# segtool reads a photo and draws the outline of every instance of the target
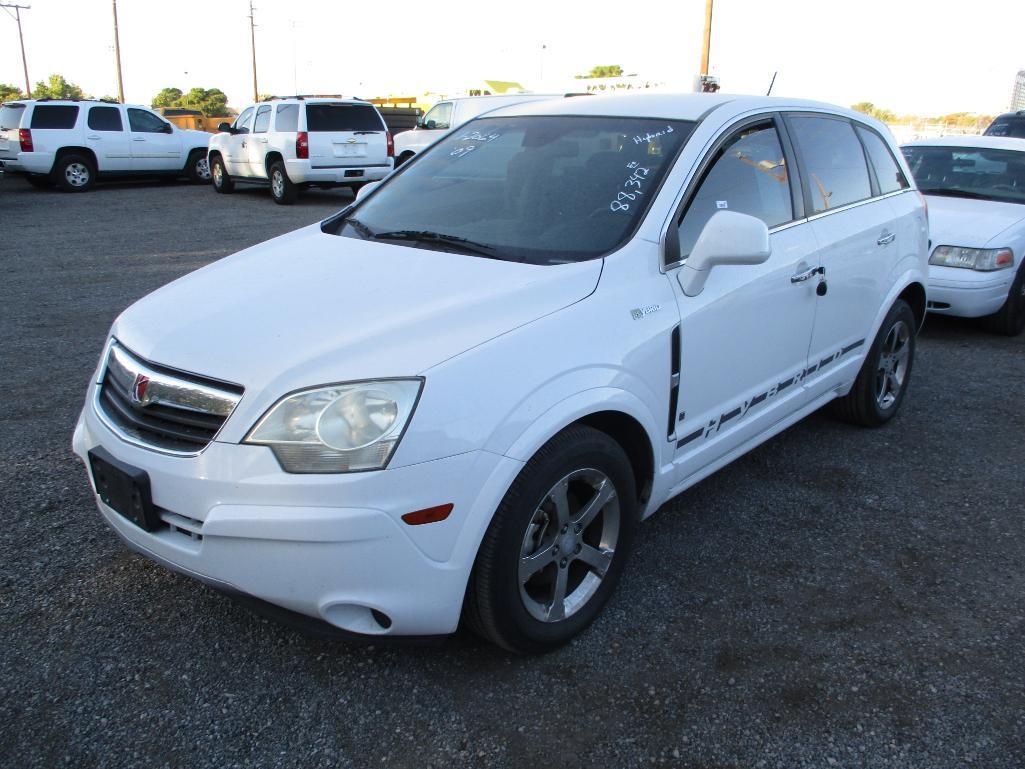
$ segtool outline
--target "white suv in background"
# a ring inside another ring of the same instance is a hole
[[[9,101],[0,107],[0,162],[5,173],[24,174],[33,186],[48,187],[54,184],[67,191],[80,192],[90,189],[98,178],[143,175],[185,176],[197,182],[210,179],[206,158],[209,133],[178,128],[150,109],[142,106],[91,100],[43,100]]]
[[[382,117],[373,104],[356,99],[295,97],[271,100],[246,107],[232,124],[222,123],[217,134],[210,140],[209,161],[215,191],[231,193],[236,182],[268,184],[274,201],[280,204],[293,204],[300,187],[316,186],[323,187],[350,186],[354,194],[366,182],[383,179],[393,168],[393,143]]]
[[[918,329],[926,313],[927,227],[924,203],[884,125],[851,110],[791,99],[700,94],[638,94],[515,105],[476,119],[334,216],[199,269],[142,299],[117,317],[93,374],[72,444],[87,468],[103,518],[135,550],[186,575],[288,609],[287,616],[373,637],[445,634],[461,621],[507,649],[537,653],[567,641],[595,619],[623,571],[637,524],[677,494],[831,401],[842,419],[878,427],[897,415],[909,386]],[[894,436],[879,435],[898,464],[907,451]]]
[[[437,103],[418,122],[414,129],[396,134],[394,139],[396,156],[395,167],[399,166],[453,130],[472,119],[490,111],[520,103],[562,98],[565,94],[509,94],[507,95],[477,96],[448,99]]]

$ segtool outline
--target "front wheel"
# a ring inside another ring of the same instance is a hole
[[[234,183],[228,174],[222,159],[218,154],[209,160],[211,177],[213,186],[216,192],[224,194],[230,193],[234,191]]]
[[[1010,336],[1016,336],[1025,330],[1025,261],[1020,267],[1003,306],[995,313],[982,319],[983,325],[989,332]]]
[[[525,465],[502,501],[481,544],[468,587],[463,616],[468,625],[481,636],[515,653],[540,653],[561,646],[587,627],[599,614],[617,583],[629,550],[637,518],[635,481],[629,461],[621,446],[605,433],[586,426],[573,426],[554,437]]]
[[[206,152],[201,150],[194,150],[189,156],[185,170],[185,174],[191,182],[200,183],[206,183],[211,181],[211,172]]]
[[[896,415],[905,397],[910,379],[916,346],[916,319],[909,305],[902,300],[897,300],[891,308],[871,346],[853,387],[847,395],[834,401],[833,410],[842,420],[867,427],[876,427],[886,423]]]
[[[276,161],[270,165],[269,175],[271,192],[274,202],[280,205],[289,205],[294,203],[297,197],[298,191],[296,186],[288,177],[284,164],[280,161]]]

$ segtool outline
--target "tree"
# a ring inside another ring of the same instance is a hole
[[[205,116],[219,116],[227,114],[227,96],[219,89],[192,88],[186,94],[176,87],[163,88],[153,99],[151,105],[156,107],[188,109],[200,111]]]
[[[23,95],[20,89],[12,85],[0,83],[0,103],[13,100],[20,99]]]
[[[623,74],[622,66],[618,65],[600,65],[592,67],[588,74],[576,76],[576,79],[593,79],[598,78],[621,77]]]
[[[896,121],[897,116],[892,110],[876,107],[872,102],[860,102],[855,104],[851,105],[851,109],[873,117],[882,122],[890,123]]]
[[[47,81],[38,81],[31,95],[35,99],[49,98],[54,99],[79,99],[86,98],[82,89],[77,85],[68,81],[61,74],[51,74]]]

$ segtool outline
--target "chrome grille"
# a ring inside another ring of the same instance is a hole
[[[97,411],[110,428],[131,442],[162,451],[181,454],[195,454],[202,450],[215,436],[244,393],[241,387],[170,369],[144,361],[115,342],[110,345],[97,395]]]

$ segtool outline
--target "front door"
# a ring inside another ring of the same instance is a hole
[[[86,127],[86,138],[88,146],[97,158],[98,171],[102,173],[111,173],[126,172],[131,170],[130,136],[124,123],[122,106],[89,106]]]
[[[684,262],[706,223],[718,211],[727,210],[760,217],[770,229],[771,257],[759,266],[718,266],[711,271],[703,291],[695,298],[683,295],[676,268],[669,272],[681,315],[680,368],[675,434],[677,481],[685,481],[807,403],[806,393],[801,386],[815,316],[816,296],[815,280],[792,280],[817,268],[815,244],[808,223],[797,218],[794,181],[783,149],[776,118],[767,116],[746,122],[718,143],[679,224],[680,260]]]
[[[238,117],[233,125],[232,129],[223,146],[224,151],[223,156],[228,173],[233,176],[249,176],[248,141],[250,136],[255,108],[251,107],[244,110]]]
[[[158,172],[179,170],[183,169],[185,160],[182,156],[181,138],[175,134],[172,125],[148,110],[129,107],[127,111],[131,137],[131,167],[133,171],[142,172],[154,171]]]

